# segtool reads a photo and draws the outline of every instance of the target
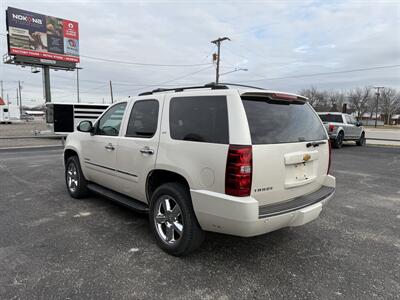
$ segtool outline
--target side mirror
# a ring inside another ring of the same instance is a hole
[[[358,121],[356,123],[357,128],[358,127],[359,127],[363,125],[362,122]]]
[[[80,122],[77,128],[78,131],[85,132],[91,132],[93,130],[93,126],[91,121],[90,121],[85,120]]]

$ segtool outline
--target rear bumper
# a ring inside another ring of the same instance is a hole
[[[332,140],[336,140],[337,136],[337,133],[331,133],[333,134],[328,134],[329,138]]]
[[[259,207],[258,201],[251,197],[234,197],[223,194],[200,190],[191,190],[193,206],[199,223],[203,230],[217,232],[246,237],[254,236],[264,234],[284,227],[295,226],[301,226],[318,218],[323,206],[333,197],[335,190],[335,177],[327,175],[323,186],[317,191],[279,204]]]

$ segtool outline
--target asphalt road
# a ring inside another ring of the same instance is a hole
[[[0,153],[0,299],[133,299],[137,298],[192,299],[294,299],[400,299],[400,148],[364,147],[346,146],[333,152],[333,173],[337,178],[337,193],[318,220],[301,227],[283,229],[266,235],[248,239],[210,233],[201,249],[188,257],[178,258],[168,256],[157,247],[150,232],[146,216],[137,214],[107,200],[97,197],[76,201],[69,197],[64,186],[61,150]]]

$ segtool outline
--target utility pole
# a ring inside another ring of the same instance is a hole
[[[378,86],[373,88],[377,90],[376,95],[377,96],[376,101],[376,110],[375,125],[375,129],[377,126],[378,111],[379,99],[380,94],[379,90],[385,88],[382,86]]]
[[[17,106],[19,106],[19,98],[18,93],[19,95],[18,91],[18,87],[16,90],[16,91]]]
[[[7,101],[8,113],[8,117],[10,120],[10,107],[9,96],[7,92],[6,98],[7,96],[7,100],[5,101]]]
[[[111,99],[111,103],[113,103],[113,91],[112,86],[112,82],[110,79],[110,91]]]
[[[231,40],[227,37],[222,37],[224,38],[219,38],[215,40],[214,40],[210,42],[216,45],[217,45],[218,51],[217,49],[216,62],[217,60],[216,67],[216,84],[220,83],[219,82],[219,76],[220,58],[220,50],[221,42],[225,41],[226,40]],[[215,60],[215,56],[214,54],[214,58]]]
[[[18,87],[19,95],[20,111],[20,118],[22,115],[22,104],[21,89],[21,85],[19,80],[18,82]]]

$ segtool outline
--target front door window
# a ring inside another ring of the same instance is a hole
[[[126,105],[126,101],[115,105],[108,110],[100,119],[97,123],[96,130],[96,135],[114,136],[118,136],[120,130],[122,119],[125,111]]]

